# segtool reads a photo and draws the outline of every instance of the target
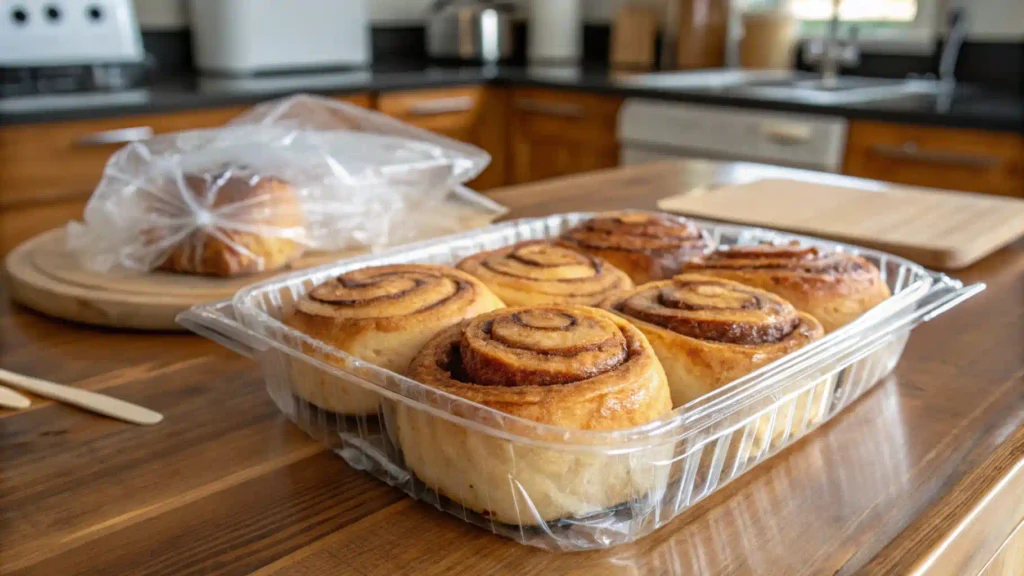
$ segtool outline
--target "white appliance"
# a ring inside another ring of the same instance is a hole
[[[143,62],[144,56],[139,28],[131,0],[0,0],[0,67],[32,67],[65,66]]]
[[[621,147],[621,162],[628,165],[676,157],[689,157],[757,162],[832,172],[841,171],[848,127],[846,119],[838,117],[642,99],[627,99],[620,111],[618,131]]]
[[[195,65],[202,71],[238,75],[289,70],[348,67],[367,67],[371,62],[370,35],[367,0],[190,0],[190,14]]]
[[[581,0],[529,0],[527,57],[531,63],[563,65],[578,63],[582,57],[582,35]]]

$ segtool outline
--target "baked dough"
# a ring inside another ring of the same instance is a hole
[[[348,272],[314,288],[297,303],[296,311],[285,320],[286,324],[328,347],[303,343],[303,351],[324,362],[348,370],[352,369],[343,358],[329,353],[329,348],[334,348],[393,372],[404,374],[412,358],[426,342],[440,331],[468,318],[503,307],[501,301],[485,286],[473,277],[452,268],[436,265],[402,264],[366,268]],[[377,393],[328,373],[307,362],[294,359],[291,363],[291,383],[295,394],[328,411],[346,415],[363,415],[377,413],[381,397]]]
[[[614,297],[605,303],[605,308],[628,320],[644,333],[664,367],[672,394],[673,406],[678,407],[718,389],[822,337],[825,331],[815,318],[796,309],[777,295],[724,279],[685,273],[670,280],[644,284],[632,292]],[[780,406],[779,413],[792,414],[796,433],[824,418],[826,382]],[[768,439],[767,429],[772,423],[767,420],[758,427],[758,440],[754,448],[759,451]],[[773,426],[772,436],[778,438],[787,433],[779,427]],[[807,387],[794,383],[793,389],[799,391]],[[809,405],[814,413],[807,415]]]
[[[627,275],[604,260],[578,251],[572,248],[545,241],[527,241],[491,251],[475,254],[459,262],[457,267],[481,280],[509,306],[521,306],[555,304],[596,305],[618,291],[633,288],[633,283]]]
[[[411,363],[409,376],[431,388],[522,419],[571,430],[611,430],[628,428],[653,421],[671,412],[670,396],[663,371],[643,335],[624,320],[597,308],[569,306],[500,309],[452,327],[431,340]],[[487,517],[506,524],[533,525],[561,518],[585,515],[634,500],[664,487],[673,445],[660,446],[622,454],[612,454],[584,446],[559,450],[504,439],[480,429],[454,423],[422,408],[400,403],[397,408],[399,442],[408,468],[430,488]],[[465,418],[501,422],[492,413],[472,415],[473,405],[453,405],[440,395],[426,402]]]
[[[255,175],[242,166],[202,175],[187,175],[183,180],[167,183],[175,188],[160,197],[170,199],[177,198],[197,220],[197,227],[173,247],[158,269],[174,272],[218,276],[236,276],[281,269],[298,258],[304,253],[305,217],[301,204],[293,187],[280,179]],[[146,233],[159,240],[164,231],[153,229]],[[158,205],[152,208],[158,212],[162,207]],[[210,219],[208,226],[201,219]]]
[[[794,242],[783,245],[768,244],[723,248],[705,257],[688,263],[684,271],[725,278],[772,292],[787,300],[799,310],[810,314],[819,320],[827,332],[831,332],[851,322],[868,310],[891,296],[891,292],[875,266],[862,257],[840,252],[828,252]]]
[[[569,230],[562,235],[561,241],[578,249],[606,260],[626,273],[638,285],[651,281],[669,278],[679,272],[683,263],[694,257],[703,255],[713,249],[714,244],[710,236],[691,221],[683,217],[654,212],[628,211],[601,214]]]

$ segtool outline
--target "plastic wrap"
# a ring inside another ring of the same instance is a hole
[[[877,266],[894,295],[850,324],[793,353],[711,393],[694,400],[650,423],[619,431],[574,430],[528,421],[442,392],[353,357],[282,324],[295,302],[313,286],[351,270],[378,265],[415,262],[452,265],[470,254],[528,240],[551,239],[593,215],[563,214],[548,217],[518,220],[279,277],[240,291],[232,301],[198,307],[178,317],[185,326],[234,350],[259,360],[273,402],[300,428],[335,451],[347,463],[472,524],[521,543],[550,550],[571,551],[604,548],[636,540],[661,527],[709,495],[838,414],[896,367],[911,329],[984,289],[983,285],[968,286],[899,257],[869,249],[742,226],[700,222],[721,246],[796,239],[825,249],[857,252]],[[292,381],[296,364],[385,398],[380,414],[347,418],[320,408],[298,395]],[[420,448],[415,453],[441,467],[472,467],[474,497],[433,489],[414,473],[403,448],[402,425],[411,426],[434,447],[433,456]],[[544,512],[569,502],[573,513],[554,519]]]
[[[164,134],[125,146],[111,157],[85,211],[84,222],[69,224],[69,246],[89,269],[106,272],[117,269],[143,271],[163,267],[186,272],[234,274],[277,268],[298,256],[306,248],[329,251],[366,247],[373,250],[425,237],[424,230],[444,229],[446,221],[461,218],[458,212],[435,209],[456,186],[477,176],[491,158],[480,149],[410,126],[379,113],[328,98],[300,95],[259,105],[220,128]]]

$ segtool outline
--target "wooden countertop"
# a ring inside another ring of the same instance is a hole
[[[22,412],[0,411],[0,574],[25,574],[326,574],[485,573],[716,574],[901,574],[910,572],[956,574],[994,573],[1021,550],[1024,513],[1024,244],[1020,241],[957,275],[967,281],[987,281],[989,290],[915,331],[896,373],[817,432],[758,467],[651,536],[636,543],[598,552],[557,555],[525,547],[461,522],[352,469],[289,424],[267,397],[255,364],[197,336],[120,333],[51,321],[0,299],[0,361],[4,368],[114,395],[164,412],[167,420],[153,428],[134,427],[41,400]],[[744,165],[682,161],[599,173],[501,190],[493,197],[513,208],[513,217],[621,207],[653,207],[656,199],[700,184],[809,173]]]

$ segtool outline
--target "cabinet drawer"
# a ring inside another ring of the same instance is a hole
[[[109,156],[127,142],[145,139],[158,133],[209,127],[220,125],[241,112],[241,107],[176,113],[133,116],[43,124],[19,125],[0,128],[0,209],[25,204],[87,197],[97,184]]]
[[[4,256],[22,242],[43,232],[66,225],[69,220],[81,220],[87,199],[77,199],[45,204],[29,205],[24,207],[11,209],[0,209],[0,257]]]
[[[470,86],[453,88],[389,92],[380,94],[377,101],[378,110],[386,114],[413,125],[463,141],[473,141],[474,129],[486,88],[482,86]]]
[[[893,124],[878,122],[859,121],[851,123],[845,162],[845,173],[856,176],[920,186],[1024,197],[1024,138],[1017,134]]]
[[[518,89],[513,91],[510,103],[512,121],[511,128],[534,136],[555,138],[586,143],[614,143],[618,110],[622,102],[621,98],[566,91],[539,89]]]
[[[155,134],[220,126],[246,110],[248,106],[236,107],[49,123],[5,126],[0,127],[0,209],[36,203],[85,198],[93,191],[111,154],[130,141],[144,139]],[[366,94],[339,98],[368,108],[370,100]]]

